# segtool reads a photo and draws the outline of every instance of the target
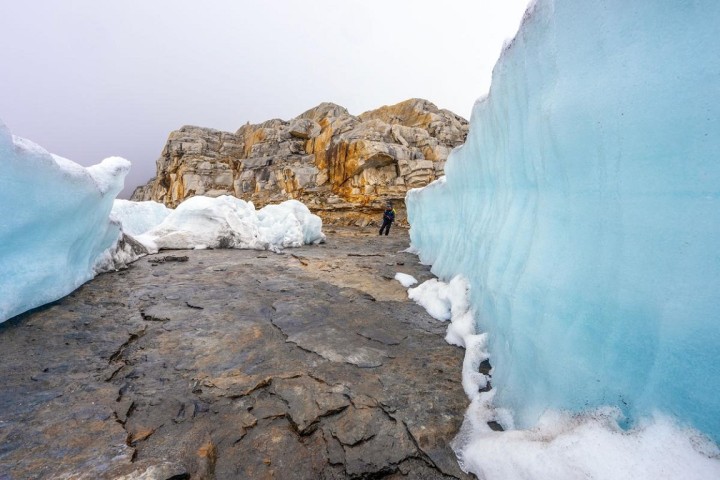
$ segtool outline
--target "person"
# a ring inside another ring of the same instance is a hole
[[[394,222],[395,216],[395,211],[393,208],[392,203],[388,202],[386,205],[386,208],[383,215],[383,222],[379,232],[379,236],[383,234],[383,230],[385,230],[385,235],[388,236],[391,224]]]

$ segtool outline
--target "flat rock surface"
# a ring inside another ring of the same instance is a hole
[[[0,376],[4,379],[0,396],[0,479],[70,478],[77,479],[228,479],[465,478],[449,445],[460,426],[467,401],[460,383],[463,350],[443,342],[446,325],[434,320],[423,309],[407,299],[406,290],[391,277],[401,271],[423,281],[433,277],[414,255],[402,251],[408,247],[407,230],[395,228],[388,237],[378,237],[376,229],[329,229],[327,244],[286,250],[283,254],[245,250],[211,250],[164,252],[141,259],[124,271],[100,275],[64,299],[0,324]]]

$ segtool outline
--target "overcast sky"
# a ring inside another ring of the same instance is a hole
[[[155,175],[155,163],[170,132],[184,125],[197,125],[233,132],[247,122],[256,123],[273,118],[288,120],[326,100],[339,104],[355,114],[417,96],[469,118],[473,102],[488,90],[491,71],[505,40],[514,36],[528,0],[427,1],[423,0],[313,0],[237,1],[134,0],[112,1],[89,0],[48,0],[20,1],[2,0],[0,7],[0,118],[14,134],[32,140],[50,151],[87,166],[114,154],[131,160],[133,167],[126,181],[125,196]]]

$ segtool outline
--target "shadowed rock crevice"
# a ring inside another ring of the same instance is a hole
[[[114,368],[110,374],[105,380],[107,382],[111,382],[128,364],[126,357],[125,359],[126,351],[145,334],[148,328],[144,327],[143,328],[134,333],[130,333],[127,341],[126,341],[115,350],[110,356],[108,362],[109,365]]]
[[[130,333],[128,340],[121,345],[110,357],[108,361],[111,364],[117,361],[120,361],[125,351],[132,343],[136,341],[143,336],[146,332],[146,327],[134,333]]]

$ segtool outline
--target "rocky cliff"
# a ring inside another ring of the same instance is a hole
[[[327,223],[366,224],[376,220],[386,200],[393,200],[402,222],[405,192],[410,188],[424,186],[443,174],[444,165],[450,151],[464,142],[468,131],[468,121],[450,111],[439,109],[427,100],[411,99],[392,106],[385,106],[354,117],[343,107],[330,103],[323,103],[289,121],[275,119],[256,125],[246,124],[234,133],[187,125],[170,134],[157,164],[157,176],[133,192],[132,200],[154,200],[173,207],[192,195],[218,196],[226,193],[252,202],[258,207],[292,198],[300,200]]]

